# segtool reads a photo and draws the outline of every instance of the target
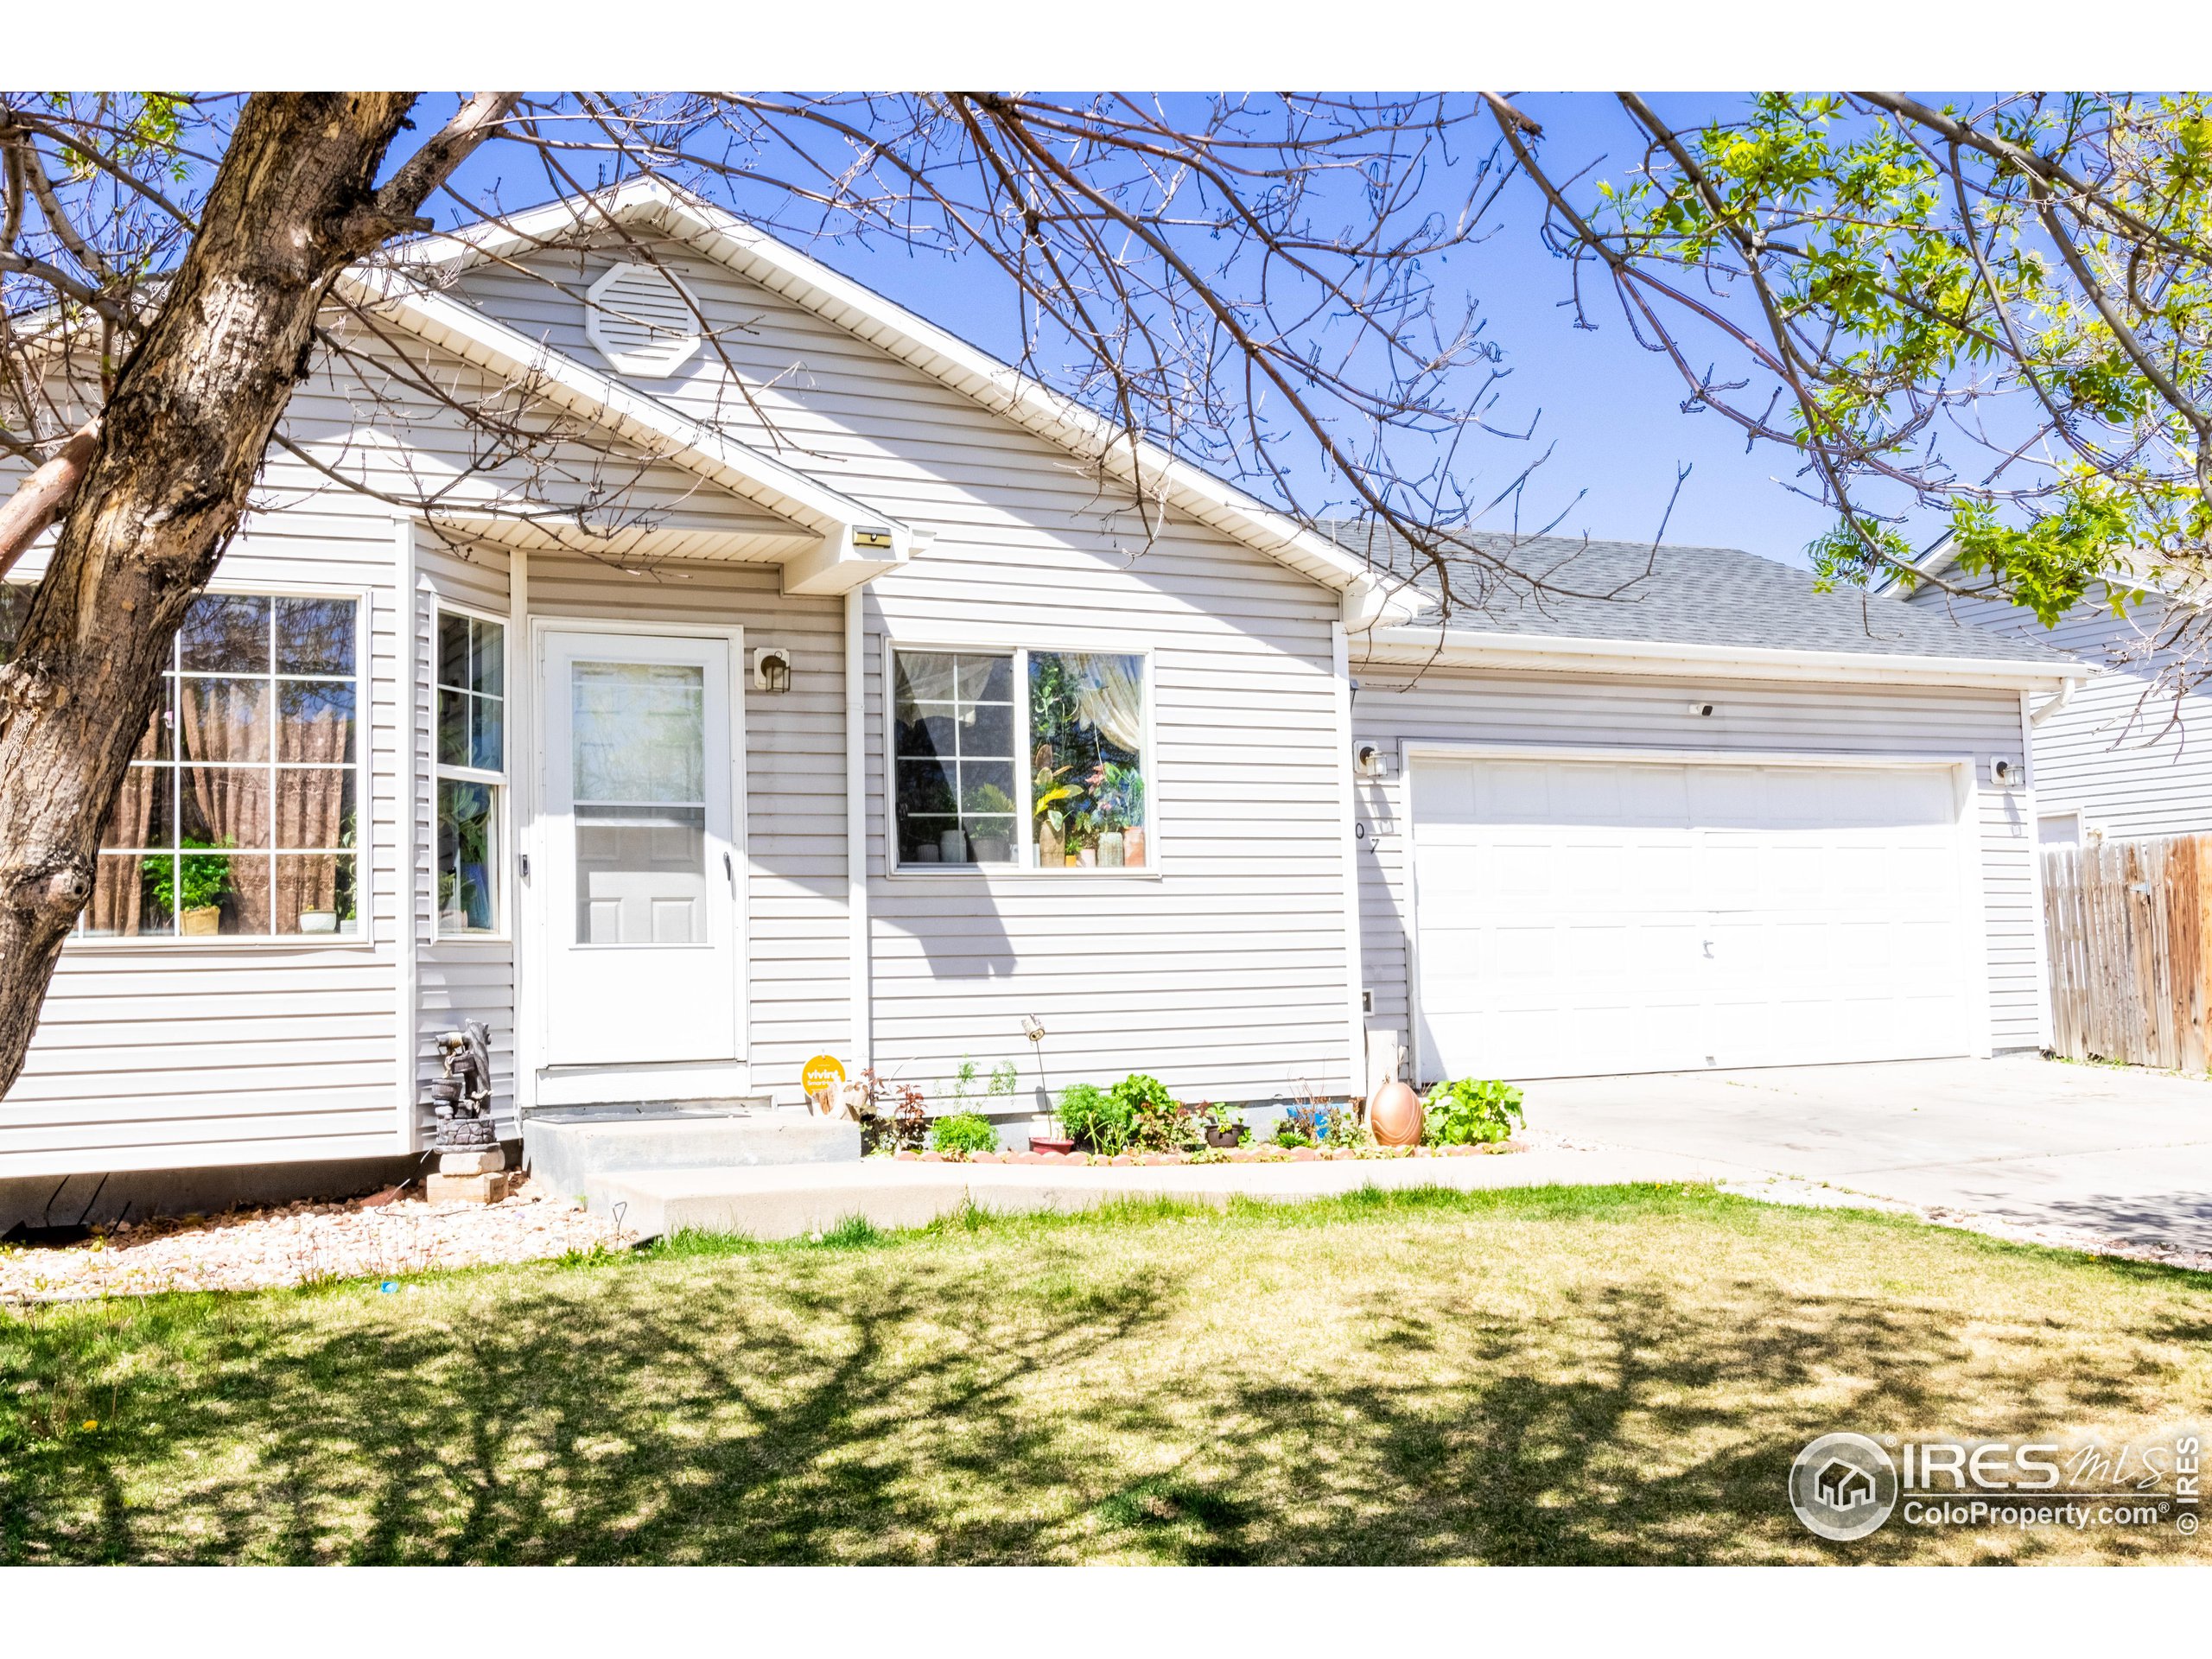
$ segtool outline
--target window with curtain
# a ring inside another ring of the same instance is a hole
[[[1142,654],[1020,650],[1000,651],[893,651],[893,770],[898,868],[903,870],[948,866],[1017,866],[1050,870],[1146,869],[1154,862],[1147,790],[1147,658]]]
[[[359,800],[357,601],[343,598],[209,594],[194,601],[180,632],[156,704],[103,833],[93,893],[78,927],[91,938],[344,938],[361,931],[357,845]]]
[[[441,938],[498,934],[501,929],[499,853],[505,779],[504,748],[505,626],[441,608],[437,620],[436,713],[436,928]]]

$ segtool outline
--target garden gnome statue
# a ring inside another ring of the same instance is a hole
[[[434,1203],[461,1201],[493,1204],[506,1196],[511,1179],[505,1167],[505,1154],[497,1139],[491,1114],[492,1079],[487,1028],[480,1020],[467,1020],[461,1029],[442,1033],[435,1041],[444,1075],[428,1090],[436,1125],[433,1146],[439,1155],[437,1170],[426,1180],[426,1198]]]

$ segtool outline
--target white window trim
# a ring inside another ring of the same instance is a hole
[[[370,608],[372,591],[359,588],[254,580],[226,582],[218,578],[202,590],[204,596],[351,600],[355,606],[355,720],[353,764],[356,782],[355,903],[359,929],[353,934],[283,934],[188,937],[180,934],[144,936],[88,936],[73,931],[63,942],[66,950],[107,953],[143,951],[162,955],[209,952],[314,950],[318,952],[372,950],[378,943],[375,925],[373,776],[371,765],[371,728],[374,709],[372,680]]]
[[[512,839],[516,816],[512,807],[515,648],[510,616],[433,594],[428,661],[429,791],[429,794],[430,944],[435,947],[511,946],[515,939],[514,904],[516,849]],[[441,619],[449,614],[501,629],[501,747],[503,766],[498,771],[449,765],[438,759]],[[437,902],[438,855],[437,840],[438,785],[445,780],[480,784],[493,788],[495,900],[499,926],[493,930],[448,932],[442,927],[442,912]]]
[[[883,874],[887,879],[1158,881],[1166,874],[1167,855],[1160,807],[1154,646],[1070,639],[1050,632],[1014,633],[885,636],[881,660],[881,753],[884,843]],[[895,657],[899,652],[1007,655],[1014,660],[1016,850],[1013,865],[904,863],[899,860],[897,813]],[[1082,867],[1042,868],[1035,862],[1028,682],[1028,656],[1031,651],[1076,652],[1139,657],[1142,663],[1146,865],[1139,868]]]

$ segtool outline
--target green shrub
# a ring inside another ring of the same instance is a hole
[[[976,1112],[961,1112],[938,1118],[932,1127],[931,1143],[934,1149],[942,1153],[954,1152],[972,1154],[996,1151],[999,1143],[996,1130],[988,1119]]]
[[[1176,1150],[1202,1143],[1203,1136],[1195,1117],[1183,1113],[1169,1090],[1156,1077],[1134,1072],[1112,1087],[1111,1098],[1126,1116],[1128,1142],[1132,1149],[1151,1152]]]
[[[1113,1096],[1094,1084],[1081,1083],[1070,1085],[1059,1097],[1057,1117],[1065,1136],[1109,1157],[1127,1149],[1128,1140],[1128,1114]]]
[[[1436,1084],[1425,1102],[1423,1140],[1432,1144],[1459,1145],[1493,1143],[1505,1140],[1523,1121],[1522,1091],[1498,1080],[1463,1079]]]

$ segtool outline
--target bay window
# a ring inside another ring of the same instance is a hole
[[[1147,660],[1144,654],[1017,649],[897,649],[893,652],[892,774],[897,867],[903,871],[946,866],[1069,870],[1149,869],[1154,861],[1147,794]]]

